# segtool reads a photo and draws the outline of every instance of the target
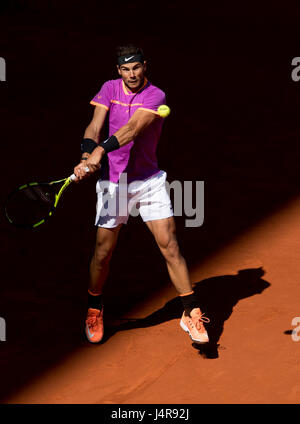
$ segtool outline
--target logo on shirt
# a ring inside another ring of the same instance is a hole
[[[132,56],[128,58],[125,58],[125,62],[126,62],[133,58],[135,56]]]

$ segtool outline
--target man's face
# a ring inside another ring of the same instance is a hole
[[[120,66],[118,66],[118,72],[119,74],[122,78],[126,86],[133,92],[140,88],[140,87],[143,83],[144,79],[144,75],[146,68],[146,62],[143,64],[139,62],[132,62],[134,63],[123,64]]]

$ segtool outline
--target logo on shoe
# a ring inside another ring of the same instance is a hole
[[[93,337],[95,333],[92,334],[90,331],[88,326],[85,328],[87,328],[87,332],[89,337],[92,338]]]

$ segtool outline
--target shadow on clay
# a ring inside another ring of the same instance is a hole
[[[206,279],[199,282],[194,285],[194,291],[199,300],[199,305],[203,313],[210,318],[210,322],[205,324],[210,340],[208,344],[200,344],[192,343],[193,347],[198,350],[201,356],[212,359],[218,358],[218,350],[225,349],[218,342],[223,331],[225,321],[229,319],[233,311],[233,307],[242,299],[261,293],[271,285],[261,277],[265,274],[264,270],[261,268],[239,270],[236,275],[228,275],[218,276]],[[137,328],[145,328],[157,325],[173,319],[180,319],[182,314],[182,305],[179,296],[170,300],[161,308],[144,318],[134,319],[128,319],[124,318],[121,323],[116,325],[108,322],[105,327],[106,331],[103,342],[107,341],[111,337],[117,332]]]

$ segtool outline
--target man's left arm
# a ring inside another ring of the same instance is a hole
[[[128,122],[112,135],[116,137],[120,147],[124,146],[133,140],[147,127],[153,123],[155,119],[162,119],[157,112],[147,110],[147,111],[139,109],[135,111],[135,112]],[[96,165],[96,166],[100,163],[102,158],[105,153],[104,149],[101,145],[95,148],[95,149],[88,159],[86,165]]]
[[[114,135],[118,140],[120,147],[121,147],[127,144],[131,141],[135,139],[145,128],[152,124],[155,119],[161,119],[157,113],[142,110],[138,109],[133,115],[130,119],[127,124],[120,128]]]

